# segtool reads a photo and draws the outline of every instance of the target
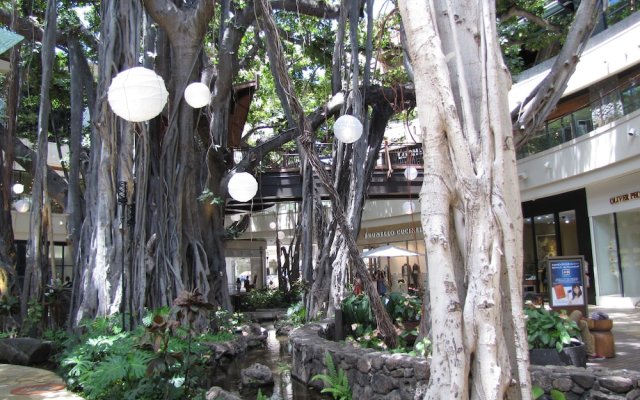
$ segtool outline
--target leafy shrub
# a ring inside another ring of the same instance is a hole
[[[390,292],[385,297],[386,301],[385,308],[390,317],[393,321],[408,322],[416,322],[420,320],[422,309],[422,302],[419,297],[407,294],[395,292]]]
[[[345,299],[342,304],[343,319],[346,326],[352,328],[353,331],[360,327],[362,333],[368,329],[375,329],[376,323],[371,307],[369,298],[367,295],[363,294],[358,295],[352,294]]]
[[[547,310],[543,307],[529,307],[524,310],[526,318],[526,323],[529,349],[540,348],[555,348],[560,352],[564,346],[569,344],[572,338],[578,337],[579,329],[576,323],[567,316],[566,313],[559,313]]]
[[[286,316],[287,320],[296,326],[299,326],[304,324],[306,320],[306,309],[302,301],[300,301],[288,308]]]
[[[242,301],[240,306],[242,310],[251,310],[273,308],[286,308],[300,300],[300,292],[297,290],[291,290],[287,292],[277,289],[272,289],[265,288],[261,289],[255,289],[250,291],[244,296],[242,296]]]
[[[174,310],[163,308],[143,316],[142,325],[129,332],[122,330],[119,316],[103,317],[81,323],[85,333],[68,347],[61,359],[62,373],[71,389],[80,392],[88,399],[186,399],[203,397],[203,390],[194,387],[202,368],[210,356],[209,342],[233,340],[236,325],[241,319],[239,314],[219,313],[217,318],[226,322],[217,325],[222,328],[216,332],[206,331],[196,332],[192,324],[207,307],[196,291],[181,294]]]
[[[332,395],[334,399],[341,400],[351,400],[352,398],[350,386],[345,371],[341,369],[336,370],[334,363],[330,354],[327,352],[325,355],[325,362],[327,366],[328,372],[327,374],[319,374],[312,377],[312,380],[320,380],[324,382],[325,386],[321,391],[321,393],[328,393]]]

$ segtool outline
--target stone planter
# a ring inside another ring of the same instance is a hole
[[[561,353],[554,349],[534,349],[530,350],[530,363],[533,365],[558,365],[562,366],[567,365],[572,365],[578,367],[586,367],[586,362],[587,358],[586,353],[586,347],[582,342],[581,344],[564,347]]]

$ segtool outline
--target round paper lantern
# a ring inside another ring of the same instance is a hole
[[[278,231],[277,236],[279,240],[283,240],[285,237],[285,233],[282,231]]]
[[[334,134],[341,142],[346,143],[352,143],[358,140],[361,136],[363,132],[363,126],[361,122],[355,117],[351,115],[343,115],[337,119],[334,125]]]
[[[271,221],[269,225],[270,229],[275,230],[277,226],[276,222]]]
[[[24,213],[29,211],[31,205],[29,200],[25,199],[20,199],[22,200],[19,200],[14,203],[14,207],[17,212]]]
[[[185,90],[184,95],[186,101],[191,107],[196,108],[200,108],[205,106],[209,104],[211,94],[208,87],[203,83],[199,82],[195,82],[188,85]]]
[[[252,199],[257,192],[258,184],[255,178],[250,174],[246,172],[242,172],[238,173],[235,173],[228,182],[228,191],[230,196],[235,200],[239,202],[246,202]]]
[[[167,103],[168,95],[163,79],[152,70],[141,67],[135,67],[121,72],[113,79],[108,91],[108,101],[111,108],[114,113],[127,121],[136,122],[140,122],[149,120],[159,115]]]
[[[411,181],[416,179],[418,175],[418,172],[416,168],[414,167],[407,167],[404,172],[404,175],[407,180]]]
[[[405,202],[404,202],[402,207],[405,214],[411,214],[413,213],[415,208],[414,205],[413,201],[407,201]]]
[[[20,183],[17,183],[13,185],[12,189],[15,194],[22,194],[24,191],[24,185]]]

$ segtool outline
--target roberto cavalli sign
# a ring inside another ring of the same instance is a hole
[[[550,294],[549,299],[551,307],[560,309],[565,308],[586,307],[586,297],[584,281],[584,273],[583,268],[585,259],[581,256],[565,256],[563,257],[549,257],[547,275],[549,279],[549,290]]]

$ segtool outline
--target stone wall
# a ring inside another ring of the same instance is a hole
[[[327,373],[325,362],[325,352],[331,354],[336,368],[341,368],[346,372],[354,399],[380,400],[385,399],[399,399],[414,400],[416,387],[426,385],[429,375],[429,366],[427,360],[403,354],[393,354],[358,348],[348,343],[326,340],[333,337],[333,321],[327,320],[322,322],[310,324],[291,332],[290,339],[293,348],[291,373],[293,377],[309,385],[319,389],[324,386],[320,380],[312,381],[312,377],[318,374]]]
[[[596,367],[581,368],[577,367],[539,366],[530,366],[532,384],[539,386],[547,393],[552,389],[556,389],[564,393],[567,400],[589,399],[598,400],[640,400],[640,372],[625,370],[611,370],[606,368]]]
[[[291,373],[293,377],[311,386],[321,389],[323,385],[321,381],[310,381],[314,375],[328,373],[324,361],[326,351],[331,355],[337,368],[343,369],[347,374],[354,399],[402,399],[413,400],[417,387],[422,389],[426,386],[429,376],[429,364],[427,360],[403,354],[393,354],[357,348],[348,343],[332,341],[333,333],[333,320],[326,320],[321,322],[307,325],[291,332],[290,339],[292,346],[292,362]],[[589,399],[598,400],[640,400],[640,372],[624,370],[610,370],[606,368],[594,367],[587,368],[550,366],[530,366],[532,384],[539,386],[548,394],[552,388],[564,392],[567,400]]]

